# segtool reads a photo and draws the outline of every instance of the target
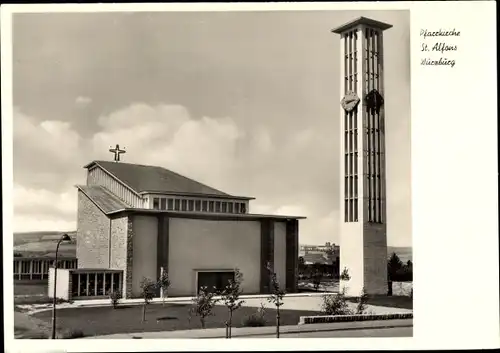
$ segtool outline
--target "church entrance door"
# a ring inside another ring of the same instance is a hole
[[[222,290],[229,282],[229,280],[234,280],[234,271],[212,271],[208,272],[202,271],[204,272],[198,272],[198,279],[197,288],[198,292],[202,286],[206,286],[210,292],[217,290],[218,291]]]

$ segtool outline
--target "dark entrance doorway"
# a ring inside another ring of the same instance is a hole
[[[197,290],[199,291],[200,287],[206,286],[209,291],[212,292],[216,290],[219,291],[223,289],[229,282],[229,280],[234,280],[234,271],[224,271],[220,272],[214,271],[208,272],[198,272],[198,277]]]

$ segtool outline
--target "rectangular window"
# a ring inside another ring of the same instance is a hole
[[[182,200],[182,211],[187,211],[187,200]]]
[[[349,156],[346,152],[344,160],[345,164],[344,166],[345,170],[345,175],[349,175]]]
[[[153,201],[153,209],[159,209],[159,198],[154,198]]]
[[[194,211],[194,200],[188,200],[188,210],[190,211]]]
[[[348,177],[345,177],[344,184],[344,195],[346,199],[348,196],[349,190]]]
[[[173,210],[174,208],[174,200],[170,198],[169,200],[168,198],[168,210]]]
[[[207,212],[208,210],[208,201],[203,201],[202,204],[202,210],[203,212]]]
[[[181,207],[181,201],[179,199],[175,199],[175,209],[176,211],[180,211]]]
[[[354,222],[358,222],[358,200],[356,199],[352,200],[354,201]]]
[[[353,172],[354,175],[357,175],[358,171],[358,154],[356,151],[354,154]]]
[[[345,199],[344,212],[345,213],[344,216],[344,222],[349,222],[348,215],[349,217],[349,203],[347,199]]]
[[[234,212],[236,213],[240,213],[240,204],[238,203],[236,203],[234,204],[235,210]]]
[[[167,200],[166,198],[161,198],[161,202],[160,209],[162,210],[166,210],[166,206]]]
[[[199,211],[197,212],[201,211],[201,200],[196,200],[195,203],[195,211]]]
[[[221,203],[220,201],[216,201],[215,204],[215,212],[220,213],[221,211]]]
[[[233,213],[233,204],[232,202],[228,202],[228,213]]]
[[[209,212],[214,212],[214,201],[209,201]]]
[[[223,202],[222,201],[221,206],[222,213],[226,213],[227,211],[227,202]]]
[[[246,213],[246,205],[245,203],[241,203],[240,206],[240,212],[242,213]]]

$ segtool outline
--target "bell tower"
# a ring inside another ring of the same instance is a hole
[[[341,281],[341,287],[345,285],[348,295],[359,295],[363,288],[369,294],[387,294],[387,269],[386,200],[384,110],[383,49],[383,31],[393,27],[391,25],[363,17],[360,17],[331,31],[340,35],[340,140],[341,144],[340,183],[340,272],[347,268],[350,279]]]

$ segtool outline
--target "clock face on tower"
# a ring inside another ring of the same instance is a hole
[[[356,93],[351,91],[349,91],[344,97],[341,101],[341,104],[343,108],[346,112],[350,112],[356,109],[357,105],[359,104],[360,100]]]
[[[382,95],[376,90],[374,89],[367,94],[365,98],[366,106],[373,112],[379,113],[380,109],[384,102]]]

